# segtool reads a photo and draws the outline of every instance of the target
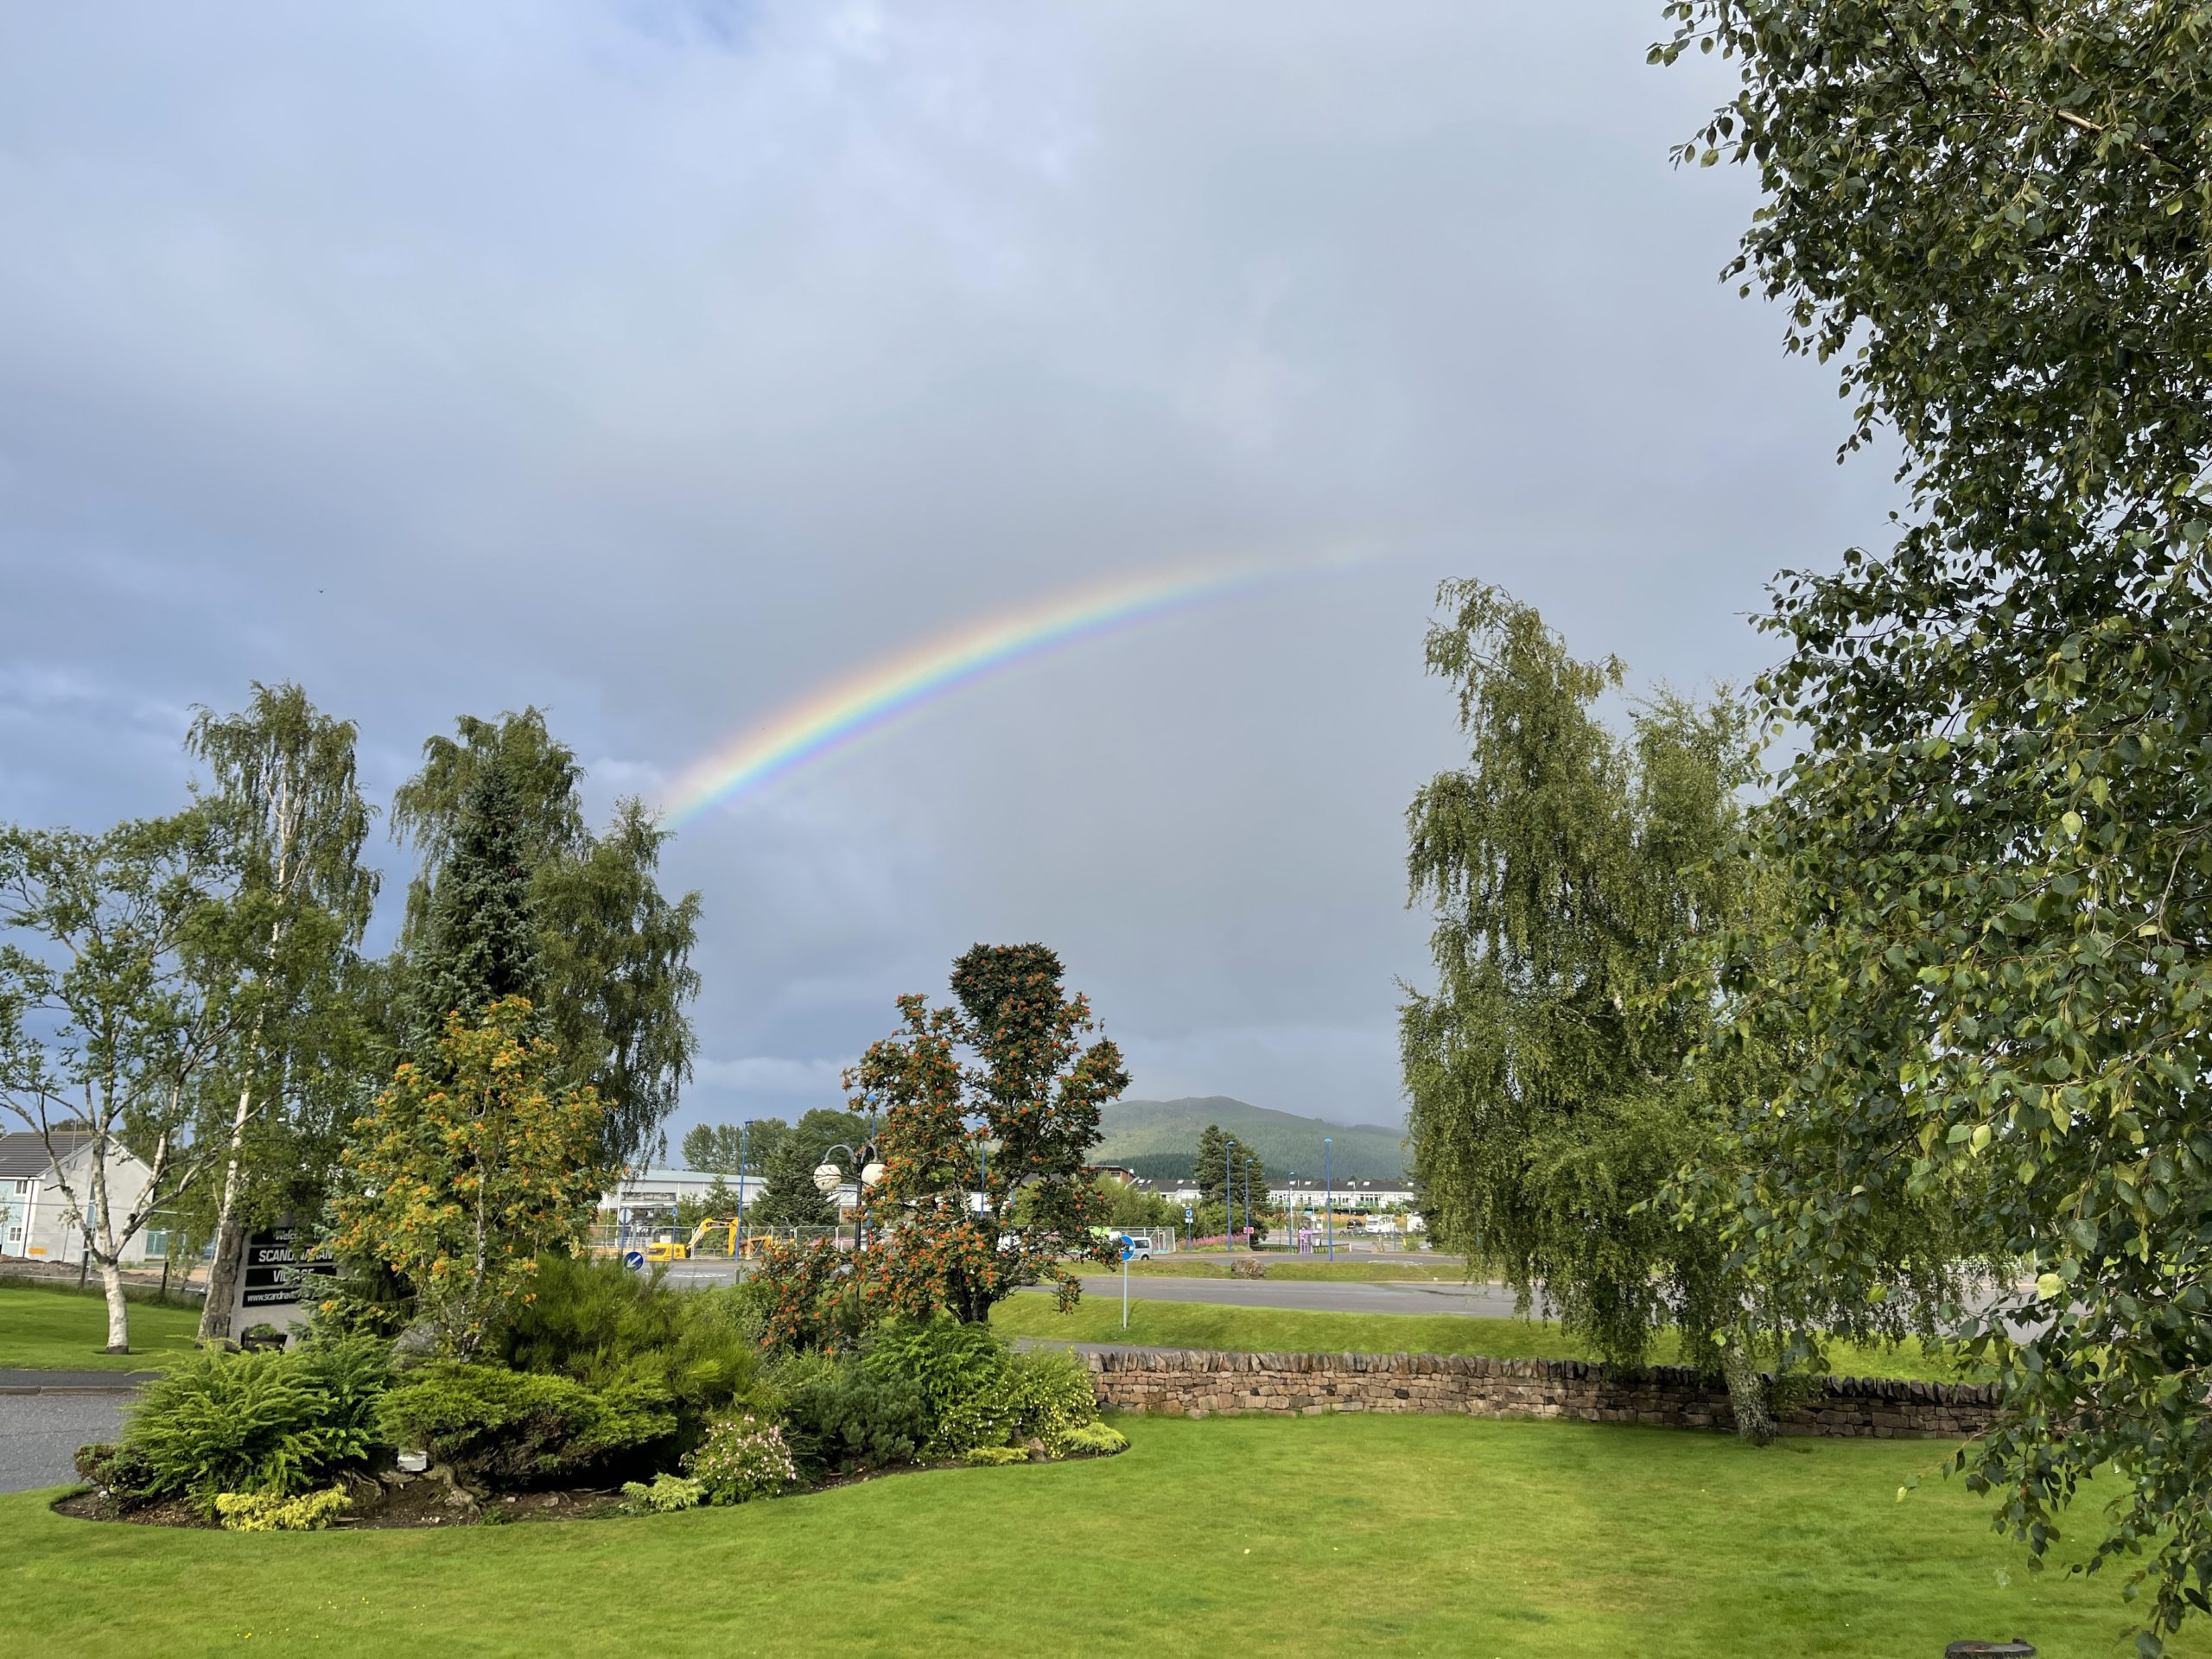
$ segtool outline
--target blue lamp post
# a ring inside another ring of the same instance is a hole
[[[1324,1137],[1325,1160],[1325,1228],[1327,1242],[1327,1259],[1333,1262],[1333,1210],[1332,1183],[1330,1172],[1330,1157],[1333,1137]]]
[[[1231,1137],[1224,1141],[1224,1250],[1233,1254],[1234,1192],[1232,1162],[1236,1143]]]

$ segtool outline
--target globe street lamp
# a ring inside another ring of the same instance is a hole
[[[863,1205],[866,1189],[881,1179],[883,1169],[872,1141],[857,1152],[847,1143],[836,1143],[824,1149],[824,1161],[817,1166],[812,1178],[817,1188],[826,1198],[836,1192],[845,1180],[843,1169],[828,1156],[831,1153],[842,1152],[855,1168],[855,1249],[856,1256],[862,1246]]]

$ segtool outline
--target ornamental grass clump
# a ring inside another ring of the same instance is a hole
[[[683,1459],[683,1467],[713,1504],[731,1504],[778,1496],[798,1483],[797,1465],[779,1426],[746,1414],[720,1420],[710,1426],[702,1446]]]

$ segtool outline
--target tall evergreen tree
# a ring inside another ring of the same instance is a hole
[[[747,1221],[770,1227],[829,1225],[836,1220],[836,1212],[831,1199],[819,1192],[812,1177],[830,1140],[844,1136],[815,1137],[797,1130],[777,1140],[759,1166],[764,1184],[758,1201],[747,1206]],[[840,1113],[836,1114],[838,1129],[850,1131],[851,1121]]]
[[[1268,1185],[1266,1166],[1260,1154],[1240,1141],[1236,1143],[1216,1124],[1209,1123],[1201,1133],[1192,1173],[1193,1182],[1199,1188],[1201,1205],[1223,1211],[1226,1199],[1233,1198],[1236,1219],[1235,1230],[1244,1230],[1244,1210],[1249,1201],[1261,1210],[1266,1207]]]
[[[480,776],[499,771],[512,785],[511,849],[527,868],[539,960],[537,1017],[578,1081],[592,1084],[602,1105],[606,1155],[612,1164],[634,1163],[645,1154],[690,1077],[696,1038],[687,1012],[699,986],[691,962],[702,905],[696,891],[671,899],[660,887],[658,861],[670,835],[636,799],[622,800],[607,832],[595,836],[586,828],[579,791],[582,772],[572,750],[551,736],[539,711],[531,708],[493,721],[465,715],[454,738],[434,737],[425,744],[423,767],[396,796],[392,826],[422,849],[424,869],[410,887],[395,976],[406,1000],[418,1001],[416,962],[429,950],[442,874],[459,853],[467,802]]]
[[[453,1016],[474,1022],[491,1003],[515,996],[541,1002],[544,979],[537,909],[532,898],[537,855],[524,816],[526,802],[507,763],[499,757],[476,770],[461,795],[442,866],[435,874],[422,915],[416,950],[410,963],[404,1040],[410,1052],[426,1061],[435,1058]]]

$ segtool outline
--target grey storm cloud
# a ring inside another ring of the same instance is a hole
[[[1535,602],[1581,648],[1683,686],[1753,674],[1773,650],[1747,626],[1769,575],[1878,532],[1887,489],[1878,465],[1838,471],[1833,385],[1779,351],[1780,319],[1714,280],[1751,205],[1746,179],[1670,168],[1666,152],[1726,90],[1715,68],[1647,69],[1656,3],[1077,5],[477,4],[17,7],[0,22],[0,813],[80,823],[168,806],[187,774],[176,742],[193,703],[235,706],[251,680],[289,677],[363,727],[365,772],[384,794],[453,716],[539,703],[588,765],[596,808],[628,791],[658,799],[698,757],[874,659],[1085,583],[1211,560],[1363,556],[1071,647],[925,707],[887,733],[686,824],[670,863],[706,897],[702,1068],[680,1122],[833,1103],[838,1066],[887,1027],[895,992],[940,988],[949,957],[977,938],[1051,941],[1131,1056],[1139,1094],[1218,1093],[1349,1120],[1395,1121],[1396,981],[1424,976],[1424,923],[1403,909],[1402,810],[1416,784],[1454,757],[1447,701],[1420,672],[1420,636],[1439,576],[1485,575]]]

